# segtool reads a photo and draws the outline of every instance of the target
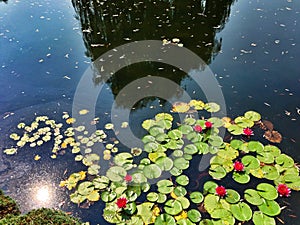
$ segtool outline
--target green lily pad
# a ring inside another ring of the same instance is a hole
[[[72,193],[70,196],[70,199],[73,203],[78,204],[79,204],[86,200],[86,196],[83,196],[78,193],[78,192],[74,192],[76,193]]]
[[[181,186],[176,186],[174,189],[173,193],[174,191],[174,193],[177,197],[184,196],[188,193],[187,192],[185,188]]]
[[[158,126],[154,126],[150,128],[149,131],[150,135],[154,136],[154,137],[160,134],[163,134],[164,133],[164,129]]]
[[[202,220],[201,220],[199,225],[215,225],[215,224],[212,220],[206,219]]]
[[[148,154],[148,158],[153,162],[155,162],[158,158],[162,157],[166,157],[166,153],[158,151],[159,152],[153,152]]]
[[[144,149],[145,151],[151,153],[151,152],[155,152],[156,151],[158,147],[158,143],[153,142],[149,142],[145,144]]]
[[[242,202],[235,204],[231,205],[230,209],[231,209],[232,214],[237,220],[242,221],[247,221],[251,219],[252,215],[252,211],[249,205],[243,202]]]
[[[174,121],[173,120],[173,116],[171,114],[167,113],[160,113],[156,115],[155,118],[157,121],[164,120]]]
[[[151,119],[146,119],[148,120],[143,121],[142,126],[145,130],[149,130],[150,128],[156,124],[156,121]]]
[[[227,173],[226,172],[226,171],[222,166],[218,165],[211,165],[210,169],[209,170],[209,174],[215,179],[220,179],[225,177]]]
[[[87,196],[87,200],[95,202],[99,200],[100,199],[100,195],[98,191],[95,190],[93,191]]]
[[[167,196],[166,195],[162,193],[158,193],[158,196],[157,203],[163,203],[167,200]]]
[[[124,177],[126,176],[127,172],[123,167],[116,166],[112,166],[114,167],[111,167],[107,170],[106,175],[111,181],[116,182],[122,182]]]
[[[172,130],[168,132],[168,136],[172,139],[176,139],[174,140],[182,138],[182,134],[183,135],[181,131],[177,129],[173,129],[175,130]]]
[[[244,199],[245,197],[246,201],[253,205],[257,205],[256,206],[260,205],[264,202],[263,198],[259,195],[257,191],[253,189],[247,189],[246,191],[245,189],[244,195]]]
[[[231,140],[230,145],[231,147],[235,149],[239,149],[240,147],[243,143],[242,141],[234,139],[235,140]]]
[[[210,215],[212,218],[216,219],[220,219],[225,218],[231,215],[230,211],[227,210],[223,208],[216,208],[218,209],[214,209]]]
[[[179,175],[176,179],[176,182],[180,185],[184,186],[188,185],[189,181],[189,177],[185,175],[181,175],[180,177]]]
[[[216,189],[218,186],[215,182],[211,181],[207,181],[204,185],[203,188],[205,196],[207,193],[214,194],[215,194],[216,190]]]
[[[277,147],[273,145],[267,145],[264,147],[264,151],[267,152],[271,153],[274,157],[277,157],[281,154],[281,150]]]
[[[267,164],[272,164],[274,161],[274,157],[272,153],[266,152],[260,152],[259,154],[258,152],[257,158],[259,161]]]
[[[187,159],[181,158],[176,158],[174,161],[174,166],[179,169],[182,170],[184,170],[188,168],[189,166],[189,161],[185,160]]]
[[[169,180],[161,180],[157,182],[158,191],[163,194],[168,194],[172,192],[174,188],[174,187],[173,183]]]
[[[183,151],[181,150],[174,150],[172,154],[172,156],[174,156],[176,158],[182,157],[183,155]]]
[[[230,133],[234,135],[239,135],[243,134],[243,127],[233,124],[231,124],[231,126],[230,124],[228,128],[227,128]]]
[[[151,165],[146,165],[143,170],[144,175],[148,178],[150,179],[154,179],[160,177],[162,172],[159,166],[155,164],[149,164]]]
[[[208,142],[211,146],[218,147],[220,147],[223,143],[223,139],[219,136],[210,136]]]
[[[187,214],[189,219],[194,223],[196,223],[200,221],[201,219],[201,214],[198,210],[194,209],[192,209],[188,211]]]
[[[176,215],[181,212],[183,208],[182,209],[182,205],[180,201],[176,200],[172,200],[174,199],[170,200],[169,200],[165,203],[164,208],[165,212],[169,214],[170,215]]]
[[[132,154],[125,152],[124,152],[117,154],[114,158],[114,160],[115,164],[119,166],[123,166],[124,164],[131,163],[133,162],[133,158]]]
[[[83,182],[78,185],[78,189],[77,190],[80,195],[86,196],[90,194],[94,189],[94,187],[93,183],[89,181],[84,181],[86,182]]]
[[[204,107],[205,110],[209,112],[218,112],[220,109],[220,107],[217,103],[211,102],[207,103],[206,103]]]
[[[184,124],[190,125],[191,126],[195,124],[196,123],[196,119],[189,117],[188,117],[184,119]]]
[[[156,202],[158,198],[158,194],[154,192],[151,192],[147,194],[147,200],[149,200],[151,202]]]
[[[161,170],[168,171],[172,169],[173,165],[173,160],[168,157],[162,157],[158,158],[155,162],[157,166],[158,165],[161,169]]]
[[[89,166],[88,170],[88,174],[93,175],[95,175],[99,173],[100,167],[100,166],[96,164],[92,164],[94,165]]]
[[[258,192],[258,194],[264,198],[264,199],[269,200],[273,200],[277,198],[278,196],[277,190],[276,189],[273,185],[266,183],[261,183],[259,184],[258,184],[256,188]]]
[[[183,209],[186,209],[190,206],[190,202],[187,198],[183,196],[179,196],[176,200],[180,202]]]
[[[145,224],[149,224],[151,222],[153,213],[152,214],[152,210],[154,203],[149,202],[145,202],[137,206],[137,210],[138,210],[137,214],[141,217],[144,223]]]
[[[213,124],[213,127],[217,127],[215,128],[221,127],[225,124],[224,123],[222,119],[216,117],[212,117],[207,120]]]
[[[254,123],[253,121],[242,116],[238,116],[240,117],[235,118],[234,123],[243,128],[251,127],[255,124]]]
[[[276,201],[272,200],[270,201],[268,200],[264,200],[266,201],[262,204],[258,206],[258,207],[260,211],[268,216],[276,216],[280,214],[281,210],[279,205]]]
[[[236,203],[240,200],[240,196],[238,192],[232,189],[227,189],[227,193],[225,199],[228,203],[232,203],[230,204]]]
[[[190,197],[190,199],[193,203],[198,204],[202,202],[204,198],[203,194],[201,192],[195,191],[196,192],[192,192],[189,197]]]
[[[10,149],[6,149],[5,148],[4,153],[8,155],[12,155],[17,153],[17,148],[8,148]]]
[[[132,174],[132,180],[134,183],[141,184],[147,182],[147,177],[146,179],[145,175],[140,172],[135,172],[137,173]]]
[[[170,171],[171,175],[176,176],[174,177],[181,175],[183,172],[184,171],[175,167],[173,167]]]
[[[254,111],[248,111],[244,114],[245,118],[246,118],[255,122],[259,121],[261,119],[261,115],[258,113]]]
[[[102,201],[106,202],[110,202],[114,200],[117,196],[118,195],[114,192],[108,191],[104,191],[103,193],[102,191],[101,197]]]
[[[248,183],[250,181],[250,177],[249,174],[245,173],[235,172],[233,172],[233,176],[232,176],[235,181],[239,183],[244,184]]]
[[[276,161],[276,163],[285,168],[288,168],[293,166],[294,164],[294,160],[289,156],[285,154],[282,154],[278,156],[275,161]]]
[[[253,213],[253,217],[252,219],[255,225],[276,225],[276,222],[274,218],[268,216],[263,214],[262,212],[257,211]]]
[[[249,142],[248,143],[248,147],[249,151],[254,152],[262,152],[264,149],[264,145],[258,141],[251,141]]]
[[[215,195],[211,194],[207,194],[209,195],[205,196],[204,201],[204,206],[208,213],[211,214],[216,208],[220,208],[219,197]]]
[[[100,176],[94,179],[93,180],[92,182],[96,189],[105,189],[108,185],[110,181],[108,177],[104,176]]]
[[[158,216],[155,221],[155,225],[176,225],[176,221],[175,221],[174,217],[167,214],[162,214]]]
[[[260,163],[258,159],[253,156],[249,155],[244,156],[241,160],[241,161],[245,167],[245,170],[249,170],[258,169],[260,167]]]
[[[264,176],[266,179],[273,180],[277,179],[280,175],[278,169],[274,166],[269,165],[265,165],[261,168],[264,174]]]
[[[151,142],[155,142],[156,139],[154,139],[156,138],[151,135],[147,135],[142,138],[142,142],[145,144]]]
[[[198,151],[197,147],[193,144],[189,144],[184,147],[184,152],[191,155],[198,153]]]
[[[197,148],[199,152],[199,154],[207,154],[209,150],[209,145],[207,143],[201,142],[196,142],[198,143],[194,143]]]
[[[178,128],[182,133],[183,134],[187,134],[191,132],[193,132],[193,127],[192,126],[183,124],[184,125],[182,125]]]

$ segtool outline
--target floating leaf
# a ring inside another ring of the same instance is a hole
[[[162,157],[158,158],[155,162],[157,166],[158,165],[161,169],[161,170],[168,171],[172,169],[173,165],[173,160],[168,157]]]
[[[37,155],[35,155],[34,160],[37,161],[41,159],[41,156]]]
[[[229,127],[227,128],[230,133],[234,135],[239,135],[243,134],[243,128],[237,125],[233,124],[229,125],[231,126],[227,126]]]
[[[90,110],[84,109],[80,110],[79,113],[80,115],[84,115],[90,112],[88,111]]]
[[[83,196],[78,193],[79,192],[74,192],[76,193],[72,193],[70,196],[70,199],[73,203],[78,204],[82,203],[85,199],[86,201],[86,196]]]
[[[239,183],[244,184],[248,183],[250,181],[250,177],[247,173],[233,172],[233,176],[232,176],[235,181]]]
[[[183,209],[187,209],[190,205],[190,201],[185,197],[184,196],[180,196],[177,198],[175,199],[180,202]]]
[[[215,191],[218,186],[215,182],[211,181],[208,181],[205,183],[204,184],[203,188],[205,196],[207,193],[214,194],[215,194],[216,191]]]
[[[162,193],[158,193],[158,196],[157,203],[163,203],[167,200],[167,196],[166,195]]]
[[[182,176],[179,176],[176,178],[176,182],[180,185],[185,186],[189,183],[189,179],[188,176],[184,175],[180,175]]]
[[[151,192],[147,194],[147,200],[149,200],[151,202],[156,202],[158,198],[158,194],[154,192]]]
[[[220,179],[226,176],[227,172],[226,171],[222,166],[218,165],[211,165],[210,169],[209,170],[209,174],[215,179]]]
[[[264,138],[273,143],[281,143],[282,139],[282,135],[277,131],[274,130],[270,131],[272,130],[269,130],[265,131],[265,132],[263,136]]]
[[[274,218],[268,216],[263,214],[262,212],[257,211],[253,213],[253,221],[255,225],[276,225],[276,222]]]
[[[104,176],[98,176],[100,177],[96,177],[95,180],[94,178],[92,182],[96,189],[105,189],[108,185],[110,181],[108,177]]]
[[[142,153],[142,149],[140,148],[134,147],[136,148],[131,148],[131,154],[134,156],[138,156]]]
[[[174,166],[179,169],[182,170],[184,170],[188,168],[189,166],[189,161],[185,160],[187,159],[181,158],[176,158],[174,161]]]
[[[220,106],[216,103],[212,102],[205,104],[204,109],[209,112],[218,112],[220,110]]]
[[[244,115],[244,117],[255,122],[257,122],[257,121],[261,120],[261,115],[258,113],[254,111],[247,111]]]
[[[234,204],[230,206],[230,207],[232,214],[237,220],[242,221],[247,221],[251,219],[252,215],[252,211],[248,204],[247,204],[243,202],[239,202],[241,203]]]
[[[109,168],[106,173],[106,175],[110,180],[115,182],[119,182],[123,181],[123,179],[126,175],[127,174],[126,170],[122,167],[116,166],[112,166],[114,167]]]
[[[226,191],[227,193],[225,199],[228,203],[236,203],[240,200],[240,196],[238,192],[232,189],[227,189]]]
[[[265,165],[262,167],[261,168],[264,174],[264,178],[271,180],[275,180],[276,179],[280,176],[279,172],[275,166],[269,165]]]
[[[276,216],[280,214],[281,210],[279,205],[276,201],[270,200],[272,201],[266,200],[265,200],[263,204],[259,205],[258,207],[260,211],[268,216]]]
[[[8,155],[12,155],[17,153],[17,148],[8,148],[10,149],[6,149],[5,148],[4,153]]]
[[[86,196],[90,194],[94,189],[94,187],[93,183],[89,181],[85,181],[85,182],[80,183],[78,186],[77,190],[80,195]]]
[[[155,164],[149,164],[151,165],[146,165],[143,170],[145,176],[150,179],[154,179],[160,177],[160,176],[162,172],[160,168],[160,167]]]
[[[263,198],[259,195],[257,191],[253,189],[246,189],[244,193],[244,197],[250,204],[255,205],[257,206],[262,204],[264,202]]]
[[[176,215],[182,211],[182,209],[183,209],[181,204],[180,201],[176,200],[168,200],[164,205],[164,209],[166,213],[168,213],[170,215]]]
[[[186,189],[184,187],[180,186],[176,186],[173,192],[176,196],[176,197],[185,196],[187,193]]]
[[[204,109],[205,103],[203,101],[199,100],[191,100],[189,103],[189,105],[195,109],[196,110],[200,110]]]
[[[162,120],[166,120],[173,121],[173,116],[171,114],[167,113],[158,113],[160,114],[156,114],[155,119],[158,121]]]
[[[251,170],[256,169],[260,167],[260,163],[258,159],[253,156],[249,155],[244,156],[241,160],[241,161],[245,167],[246,170]]]
[[[269,200],[273,200],[277,198],[278,196],[277,190],[276,189],[273,185],[266,183],[261,183],[259,184],[258,184],[256,188],[258,192],[258,194],[264,198],[265,199]]]
[[[105,126],[105,129],[109,130],[114,129],[114,125],[112,123],[109,123],[105,124],[104,128]]]
[[[173,103],[172,107],[172,111],[174,112],[181,113],[186,113],[190,108],[189,104],[182,102],[177,102]]]
[[[294,165],[294,161],[293,158],[292,158],[289,156],[285,154],[282,154],[278,156],[275,161],[276,161],[276,163],[285,168],[288,168],[293,166]]]
[[[175,218],[170,215],[166,214],[162,214],[158,216],[155,221],[155,225],[175,225],[176,223]]]
[[[182,132],[180,130],[176,129],[172,130],[168,132],[168,136],[172,139],[178,139],[182,138]]]
[[[100,195],[98,191],[94,190],[87,196],[87,199],[90,201],[94,201],[94,202],[99,200],[100,199]]]
[[[223,208],[216,208],[218,209],[214,209],[211,214],[210,214],[212,218],[217,219],[222,219],[227,217],[231,215],[230,211],[227,210]]]
[[[160,182],[159,180],[157,184],[158,190],[159,192],[163,194],[168,194],[172,192],[174,188],[173,183],[169,180],[160,180]]]
[[[115,164],[119,166],[123,166],[125,164],[131,164],[133,161],[133,157],[130,153],[124,152],[117,154],[114,158],[114,160]]]
[[[215,209],[220,207],[219,198],[218,196],[211,194],[209,194],[205,197],[204,202],[204,206],[208,213],[211,214]]]
[[[190,195],[190,198],[193,203],[198,204],[202,202],[204,198],[203,194],[200,192],[194,191],[196,192],[192,192]]]

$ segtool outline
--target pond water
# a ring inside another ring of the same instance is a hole
[[[179,38],[182,45],[197,54],[209,67],[217,80],[225,100],[227,115],[233,117],[243,114],[246,110],[255,110],[261,113],[264,119],[271,121],[276,129],[283,135],[283,141],[279,145],[282,150],[299,162],[300,136],[300,71],[299,67],[300,45],[300,2],[295,0],[256,0],[250,1],[216,0],[112,1],[98,1],[64,0],[60,1],[40,0],[31,0],[25,1],[10,0],[0,3],[0,148],[4,149],[12,146],[9,136],[20,121],[30,121],[37,115],[46,115],[58,121],[66,110],[71,113],[75,91],[81,78],[93,61],[110,50],[133,41],[156,40]],[[7,156],[0,152],[0,187],[18,200],[24,213],[35,207],[47,206],[56,207],[71,212],[92,224],[107,224],[99,215],[98,211],[103,208],[103,203],[98,203],[87,209],[80,208],[68,201],[68,192],[58,187],[59,182],[71,171],[77,171],[83,168],[79,162],[75,167],[72,155],[67,153],[55,160],[50,159],[46,145],[44,150],[21,149],[16,156]],[[170,79],[179,85],[193,98],[205,99],[205,95],[197,83],[177,68],[161,63],[145,62],[131,65],[118,71],[105,82],[101,77],[93,77],[93,85],[104,85],[95,105],[95,115],[100,118],[100,126],[110,121],[110,113],[115,99],[125,86],[138,79],[151,75]],[[138,137],[145,133],[140,126],[143,120],[151,118],[158,112],[170,110],[169,103],[153,96],[139,101],[130,108],[130,127]],[[295,192],[288,201],[291,205],[281,218],[288,224],[297,224],[297,219],[291,218],[289,214],[300,216],[300,210],[296,208],[300,203],[300,194]],[[51,201],[39,199],[37,192],[47,188]],[[170,90],[170,98],[176,99],[176,90]],[[42,155],[41,161],[34,161],[33,157],[37,154]],[[125,102],[119,102],[118,107],[128,108]]]

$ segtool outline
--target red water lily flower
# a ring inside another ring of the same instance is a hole
[[[199,133],[202,132],[202,127],[199,125],[195,125],[194,127],[194,131],[199,132]]]
[[[118,208],[125,208],[128,201],[126,198],[122,197],[118,199],[117,200],[116,205],[117,203]]]
[[[127,174],[124,178],[125,181],[127,182],[131,182],[132,180],[132,176],[129,174]]]
[[[216,194],[221,197],[224,197],[227,193],[227,192],[224,186],[218,186],[216,189]]]
[[[280,196],[283,197],[289,197],[291,192],[290,188],[288,188],[286,184],[280,184],[277,186],[277,190]]]
[[[244,128],[243,130],[243,134],[247,136],[250,136],[254,134],[252,129],[250,128]]]
[[[234,170],[238,172],[244,171],[244,164],[242,162],[236,161],[235,161],[233,165],[234,166]]]
[[[205,124],[206,128],[208,128],[208,129],[212,128],[213,123],[209,122],[211,121],[206,121]]]

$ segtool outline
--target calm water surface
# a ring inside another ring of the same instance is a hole
[[[283,141],[279,146],[285,152],[293,156],[296,161],[300,162],[300,115],[296,112],[300,105],[300,71],[299,67],[300,43],[300,2],[295,0],[262,0],[250,1],[214,0],[133,1],[67,1],[34,0],[22,1],[10,0],[6,3],[0,2],[0,146],[3,150],[13,144],[8,137],[20,120],[31,120],[37,115],[44,114],[61,121],[62,112],[71,110],[73,97],[80,78],[91,63],[104,53],[120,45],[139,40],[157,40],[179,38],[184,45],[204,60],[212,70],[222,89],[226,104],[228,115],[232,117],[239,115],[250,109],[259,111],[265,119],[272,121],[276,129],[283,134]],[[95,213],[104,206],[99,202],[88,209],[79,209],[73,204],[68,202],[68,193],[56,187],[64,174],[84,168],[79,164],[73,169],[73,159],[70,153],[53,161],[45,150],[36,150],[22,149],[14,158],[1,155],[0,187],[18,200],[24,212],[37,207],[45,206],[57,207],[61,206],[63,210],[70,211],[93,224],[106,224]],[[121,89],[134,80],[148,75],[165,77],[172,80],[183,87],[194,98],[206,99],[198,86],[182,72],[169,66],[156,63],[139,63],[120,70],[106,82],[105,89],[100,94],[96,108],[96,113],[101,119],[101,125],[109,120],[109,115],[112,104]],[[169,104],[155,98],[149,98],[137,103],[131,113],[131,127],[137,135],[142,133],[139,123],[161,111],[169,110]],[[293,193],[290,203],[292,212],[284,210],[283,217],[287,224],[297,224],[297,219],[290,219],[288,214],[294,214],[299,217],[300,213],[297,207],[300,203],[300,193]],[[45,203],[37,198],[37,190],[47,189],[51,195],[50,202]],[[33,156],[38,153],[43,157],[40,161],[34,161]],[[95,77],[94,82],[96,86],[104,81]]]

